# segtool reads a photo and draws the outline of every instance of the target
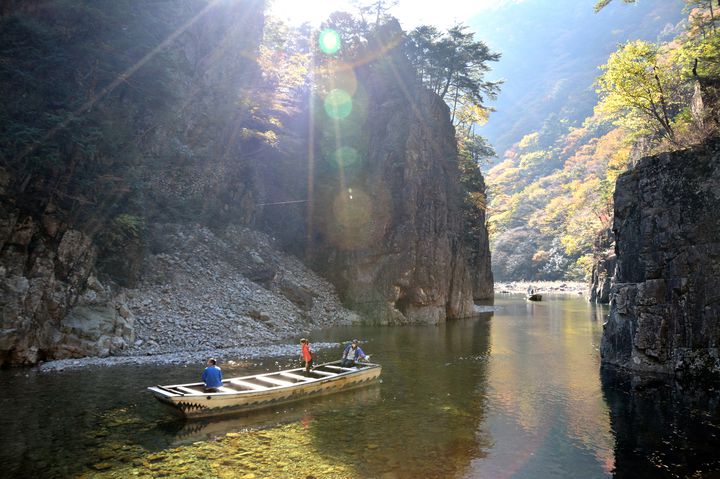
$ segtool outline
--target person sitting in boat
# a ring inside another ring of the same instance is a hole
[[[209,358],[207,362],[207,366],[202,374],[202,380],[205,384],[205,392],[217,392],[218,388],[222,387],[222,373],[221,369],[217,365],[217,361],[213,358]]]
[[[358,341],[359,340],[355,339],[345,347],[342,357],[341,366],[344,367],[352,367],[356,365],[358,361],[366,358],[366,356],[362,349],[358,345]]]
[[[301,353],[303,364],[305,368],[306,373],[308,373],[312,367],[313,363],[313,358],[314,354],[311,350],[309,340],[304,338],[300,340],[301,344]]]

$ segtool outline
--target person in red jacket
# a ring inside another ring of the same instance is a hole
[[[304,364],[305,370],[308,374],[313,364],[313,357],[314,355],[310,347],[310,342],[304,338],[300,340],[302,349],[301,353],[302,355],[302,360]]]

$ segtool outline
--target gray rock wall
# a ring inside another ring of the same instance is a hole
[[[31,364],[40,360],[91,355],[103,356],[123,350],[134,341],[134,319],[124,300],[124,296],[103,285],[93,276],[96,252],[91,240],[84,233],[70,229],[56,231],[37,222],[6,202],[0,204],[0,216],[3,220],[0,234],[0,364]]]
[[[0,169],[0,364],[31,364],[40,360],[118,354],[135,342],[135,320],[118,285],[133,287],[141,278],[148,256],[140,231],[159,219],[194,217],[213,224],[248,223],[254,215],[255,183],[239,130],[249,123],[250,109],[239,106],[251,95],[259,74],[254,56],[263,35],[264,1],[208,2],[201,0],[174,5],[154,5],[146,15],[137,15],[140,6],[84,1],[65,6],[49,1],[41,15],[18,17],[16,24],[31,25],[20,43],[43,44],[54,33],[67,59],[62,65],[72,64],[72,84],[62,75],[68,72],[52,60],[40,67],[38,59],[17,64],[18,73],[1,75],[2,85],[10,91],[23,91],[35,114],[29,115],[24,107],[13,117],[7,101],[19,95],[4,95],[1,102],[9,125],[24,125],[29,118],[62,117],[70,110],[82,120],[70,127],[50,128],[48,119],[28,125],[50,129],[42,141],[48,152],[36,157],[11,157],[16,140],[9,135],[1,138],[7,167]],[[151,45],[138,39],[138,51],[128,52],[125,30],[142,29],[148,18],[155,18],[159,30],[151,32],[160,42],[167,36],[161,29],[172,29],[173,41],[148,58],[147,67],[132,70],[131,80],[101,95],[92,109],[74,110],[107,85],[95,75],[111,66],[124,70],[123,63]],[[99,137],[94,146],[68,147],[77,142],[59,139],[63,130]],[[48,74],[73,93],[68,95],[43,90]],[[122,217],[132,219],[125,229],[114,227]],[[310,302],[302,290],[296,290],[297,301]],[[127,95],[122,89],[129,84],[137,95]],[[186,26],[175,31],[173,21]],[[65,38],[64,24],[73,32]],[[157,73],[145,71],[155,66]]]
[[[313,223],[319,235],[312,247],[315,262],[340,289],[347,304],[366,313],[369,318],[380,323],[436,323],[473,314],[473,295],[488,297],[492,290],[486,230],[478,243],[475,259],[464,241],[464,227],[462,214],[463,194],[460,183],[455,135],[447,105],[436,95],[421,85],[403,53],[396,49],[387,52],[385,57],[356,71],[359,83],[367,93],[366,113],[362,119],[362,166],[339,179],[322,178],[318,184],[335,184],[346,181],[346,190],[317,190],[315,199]],[[390,37],[403,34],[391,24],[383,34]],[[403,42],[385,38],[382,44],[398,45]]]
[[[607,252],[604,257],[598,259],[593,267],[591,278],[591,282],[589,290],[589,303],[608,304],[610,300],[610,295],[612,284],[612,279],[615,271],[616,259],[614,252]]]
[[[601,349],[602,361],[633,370],[663,373],[681,376],[711,376],[720,379],[720,358],[718,354],[718,342],[720,338],[720,198],[720,145],[713,143],[701,148],[644,158],[634,170],[621,175],[616,185],[614,230],[616,241],[617,266],[611,296],[611,312],[603,334]]]

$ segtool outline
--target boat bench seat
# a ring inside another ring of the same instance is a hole
[[[339,366],[329,365],[324,366],[327,368],[344,371],[354,371],[357,369],[348,368]]]
[[[186,394],[201,394],[204,392],[197,390],[193,389],[183,386],[173,386],[172,389],[175,389],[181,391]]]
[[[317,370],[312,370],[312,373],[314,373],[326,376],[335,376],[339,373],[321,371]]]
[[[294,383],[290,381],[286,381],[270,377],[264,377],[260,376],[255,378],[257,380],[267,382],[274,385],[283,386],[288,386],[296,383]]]
[[[267,387],[244,381],[236,379],[232,379],[229,381],[233,384],[251,389],[258,390],[263,390],[267,389]]]
[[[232,393],[236,393],[239,392],[235,389],[230,388],[226,387],[218,387],[220,388],[216,388],[219,392]]]
[[[308,377],[288,372],[280,372],[281,375],[286,377],[295,379],[299,381],[307,381],[313,379],[313,378]]]

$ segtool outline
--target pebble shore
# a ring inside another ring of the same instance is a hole
[[[314,330],[360,322],[360,316],[343,307],[333,285],[310,270],[298,259],[282,252],[266,234],[244,228],[231,227],[220,234],[203,227],[189,229],[174,225],[165,225],[155,234],[161,244],[156,252],[147,259],[146,271],[136,288],[125,290],[126,303],[134,318],[134,340],[130,345],[112,356],[79,358],[52,361],[39,365],[40,371],[55,371],[88,366],[106,366],[128,364],[198,364],[208,357],[237,360],[250,358],[295,356],[299,354],[297,340]],[[312,343],[315,350],[338,346],[331,343]]]

